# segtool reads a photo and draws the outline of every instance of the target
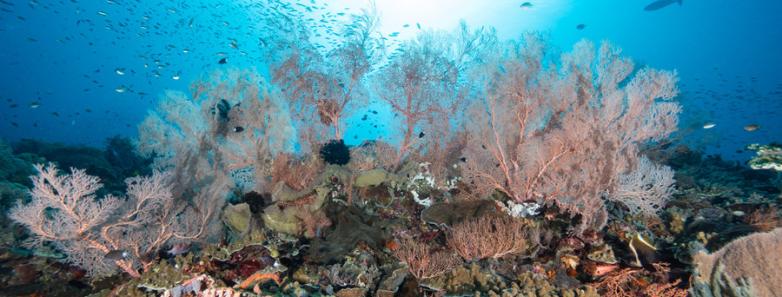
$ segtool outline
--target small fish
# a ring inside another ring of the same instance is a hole
[[[645,11],[655,11],[666,7],[674,3],[679,3],[677,4],[682,5],[682,0],[658,0],[649,4],[645,7],[644,8]]]
[[[176,74],[172,76],[173,81],[174,80],[178,80],[180,79],[180,75],[178,74]]]
[[[218,119],[222,121],[228,121],[228,115],[232,107],[228,101],[224,99],[220,99],[212,108],[210,108],[212,114],[214,114],[218,115]]]
[[[115,91],[118,93],[123,93],[127,91],[127,88],[123,85],[121,85],[117,87],[116,86]]]
[[[712,122],[708,122],[703,125],[703,129],[710,129],[715,127],[716,125],[717,124]]]
[[[121,76],[125,74],[125,68],[116,68],[115,71],[116,74]]]
[[[170,256],[175,256],[180,255],[186,253],[190,250],[190,244],[186,243],[176,243],[165,253],[169,255]]]
[[[530,2],[525,2],[520,5],[521,8],[529,8],[533,7],[533,4]]]
[[[655,258],[655,254],[657,249],[651,241],[645,238],[640,234],[635,234],[628,243],[628,246],[632,253],[635,258],[634,262],[629,264],[632,266],[642,267],[644,263],[649,263],[654,261],[648,261]],[[647,261],[641,261],[646,259]]]
[[[585,29],[586,25],[582,23],[583,24],[578,24],[576,27],[577,30],[581,30]]]
[[[218,62],[220,64],[226,64],[227,62],[227,58],[223,57],[225,58],[221,58]]]
[[[31,109],[35,109],[41,106],[41,103],[37,101],[32,101],[29,106]]]
[[[756,131],[760,128],[759,125],[755,124],[750,124],[745,126],[744,125],[743,129],[748,132],[752,132]]]
[[[126,259],[130,257],[130,253],[124,250],[112,250],[107,253],[103,256],[107,259],[112,260],[121,260]]]
[[[424,132],[420,132],[418,136],[419,138],[423,138],[425,135],[425,133]]]
[[[244,131],[244,128],[240,126],[237,126],[233,128],[233,132],[239,133]]]

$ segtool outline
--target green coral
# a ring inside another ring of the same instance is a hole
[[[389,177],[389,173],[382,169],[373,169],[361,173],[355,178],[354,185],[355,187],[364,188],[364,187],[377,186],[387,181]]]
[[[262,218],[266,227],[277,232],[294,235],[299,235],[302,231],[302,225],[300,224],[300,220],[297,216],[297,210],[292,207],[281,209],[276,205],[272,205],[264,210]]]
[[[228,205],[224,208],[223,213],[223,221],[236,236],[236,237],[240,237],[248,232],[250,228],[252,220],[252,215],[249,204],[245,203],[242,203],[234,205]]]

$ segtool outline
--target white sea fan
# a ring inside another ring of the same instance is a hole
[[[655,215],[667,202],[676,191],[675,187],[674,172],[671,168],[667,166],[654,164],[652,161],[645,157],[641,157],[636,169],[619,176],[617,191],[609,197],[613,200],[621,202],[628,206],[633,213],[643,213],[649,215]]]

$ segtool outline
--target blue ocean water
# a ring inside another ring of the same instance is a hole
[[[27,1],[5,0],[0,3],[0,53],[2,68],[0,75],[0,137],[9,141],[31,138],[75,144],[102,145],[105,138],[115,135],[135,136],[137,126],[165,89],[186,91],[190,82],[220,68],[232,67],[265,70],[264,60],[258,50],[262,19],[269,17],[269,12],[252,1],[76,1]],[[383,32],[393,41],[413,38],[418,28],[452,30],[462,18],[472,27],[494,26],[501,38],[514,38],[527,31],[543,32],[559,48],[566,52],[577,40],[611,41],[638,63],[661,69],[676,69],[680,77],[681,94],[677,99],[684,105],[678,139],[694,148],[740,161],[749,155],[740,152],[748,143],[765,143],[782,140],[782,75],[782,24],[779,17],[782,7],[780,1],[682,1],[654,11],[645,11],[648,0],[552,1],[531,1],[529,6],[522,5],[524,1],[503,1],[479,1],[404,1],[393,4],[377,1]],[[362,1],[292,1],[290,7],[306,17],[318,18],[330,11],[327,23],[347,22],[347,16],[370,6]],[[394,132],[383,128],[394,117],[372,114],[372,125],[361,126],[361,111],[349,124],[346,141],[353,144]],[[759,129],[748,133],[743,126],[757,124]],[[712,129],[702,129],[707,122],[717,124]],[[384,110],[379,104],[371,109]],[[225,56],[227,64],[218,63]]]

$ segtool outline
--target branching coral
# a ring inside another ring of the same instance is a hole
[[[293,117],[297,125],[300,143],[305,151],[311,151],[313,146],[331,139],[343,139],[345,120],[356,103],[368,101],[368,95],[364,87],[363,80],[382,53],[381,39],[375,37],[375,30],[378,20],[370,14],[354,15],[352,26],[345,26],[343,33],[344,42],[324,54],[310,42],[303,38],[279,39],[277,43],[267,48],[272,52],[270,73],[274,84],[280,87],[293,111]]]
[[[249,172],[253,177],[246,179],[236,178],[235,182],[248,180],[254,184],[245,186],[260,193],[267,187],[273,155],[291,150],[293,130],[287,110],[280,97],[279,93],[266,86],[260,77],[250,71],[215,72],[210,79],[193,83],[191,99],[179,92],[167,92],[161,100],[156,111],[152,112],[139,127],[138,151],[147,156],[156,156],[155,165],[161,168],[181,167],[185,163],[192,162],[206,168],[214,169],[211,175],[227,175],[236,177],[238,173]],[[203,176],[200,180],[212,179],[221,180],[221,178]]]
[[[71,169],[71,174],[61,175],[54,164],[46,166],[36,165],[39,174],[33,177],[34,188],[31,192],[32,200],[27,204],[20,204],[11,210],[10,218],[28,228],[32,234],[29,244],[37,247],[49,241],[68,256],[65,260],[88,270],[91,275],[98,277],[112,275],[118,268],[135,277],[140,276],[137,270],[145,266],[163,246],[173,242],[187,242],[197,240],[206,234],[208,210],[199,212],[186,205],[177,204],[171,192],[170,174],[157,172],[149,177],[135,177],[127,180],[128,198],[109,196],[98,198],[94,194],[102,185],[97,177],[87,175],[84,170]]]
[[[463,23],[458,32],[451,34],[430,32],[420,35],[417,39],[403,44],[399,54],[391,58],[389,64],[380,70],[376,78],[375,90],[378,96],[390,106],[393,112],[401,117],[401,139],[395,155],[396,169],[409,157],[428,152],[433,156],[448,155],[439,148],[446,148],[455,135],[452,125],[460,119],[451,115],[460,111],[466,94],[465,90],[466,68],[469,63],[479,59],[485,54],[484,50],[493,42],[494,37],[493,32],[476,31],[472,33]]]
[[[448,236],[448,240],[449,246],[462,256],[465,260],[470,261],[488,258],[499,258],[511,254],[519,254],[525,252],[532,247],[537,238],[537,230],[528,223],[521,220],[508,217],[482,217],[477,219],[460,223],[453,227]]]
[[[657,165],[645,157],[641,157],[635,169],[626,174],[620,174],[615,193],[609,195],[609,198],[623,203],[627,205],[633,213],[642,213],[649,216],[654,216],[667,202],[675,192],[675,183],[673,170],[667,166]]]
[[[543,64],[552,57],[545,57],[545,47],[535,38],[527,38],[526,44],[512,42],[497,49],[495,60],[476,73],[476,99],[471,111],[470,139],[466,152],[468,164],[464,171],[467,179],[484,194],[497,190],[518,201],[537,200],[555,204],[573,215],[580,215],[581,223],[575,231],[582,232],[588,228],[600,229],[605,225],[606,215],[602,199],[605,194],[614,192],[619,176],[635,166],[638,161],[638,144],[648,141],[659,140],[668,135],[676,128],[679,104],[666,101],[677,94],[675,73],[645,68],[635,70],[632,62],[620,55],[620,51],[605,43],[596,51],[592,44],[586,41],[578,43],[571,52],[549,66]]]
[[[428,244],[420,242],[409,238],[401,239],[399,248],[393,251],[395,257],[407,265],[411,274],[419,280],[422,280],[438,276],[446,273],[461,263],[457,256],[446,251],[436,251]]]

